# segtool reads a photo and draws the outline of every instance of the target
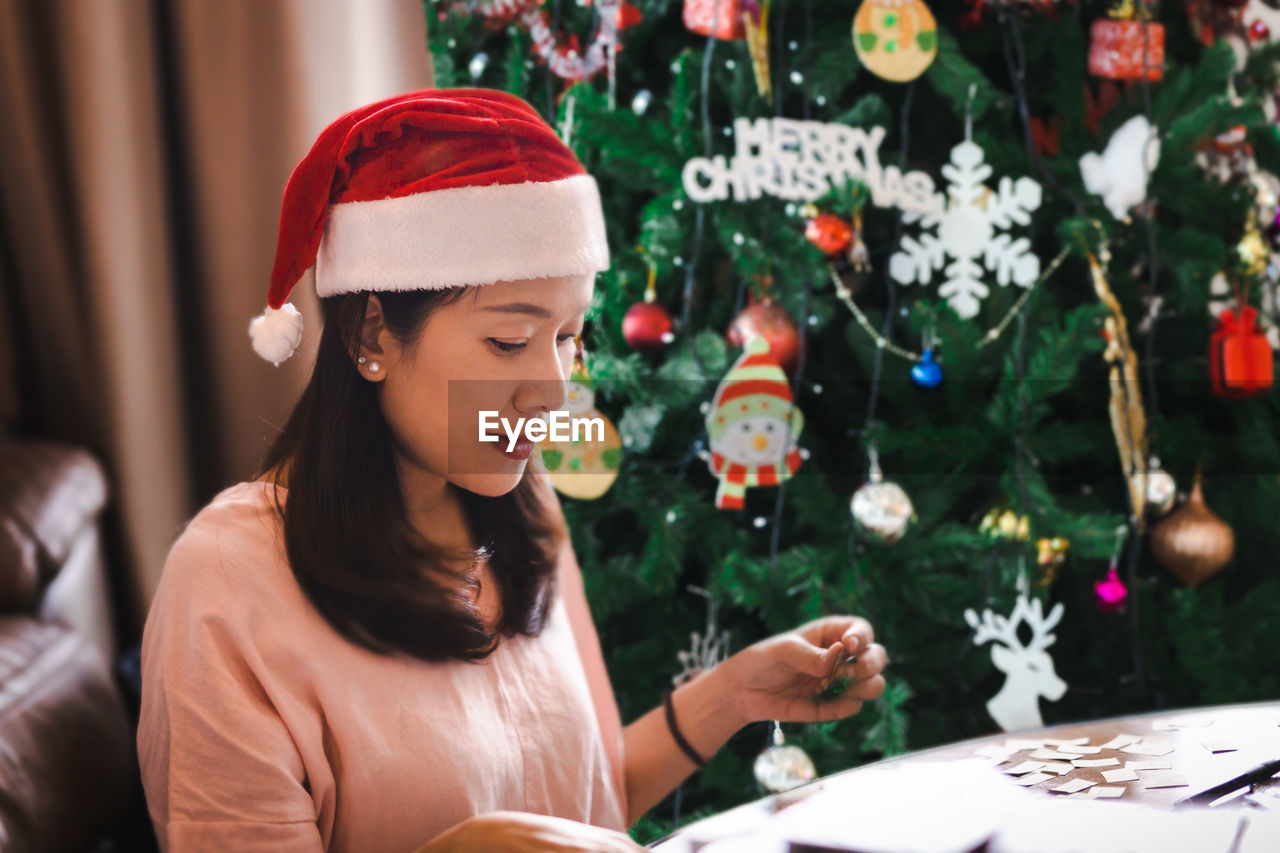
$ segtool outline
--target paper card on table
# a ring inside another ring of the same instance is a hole
[[[1068,761],[1078,756],[1075,754],[1061,752],[1053,749],[1043,748],[1031,753],[1029,757],[1033,759],[1054,760],[1061,760]]]
[[[1180,774],[1168,771],[1160,771],[1151,773],[1142,778],[1143,788],[1149,789],[1179,787],[1186,787],[1188,784],[1186,777]]]
[[[1179,717],[1162,720],[1174,729],[1188,728],[1207,727],[1214,725],[1214,720],[1210,717]]]
[[[1034,785],[1047,780],[1056,778],[1051,774],[1040,772],[1037,772],[1021,776],[1013,781],[1017,784],[1026,787]]]
[[[1131,851],[1135,853],[1171,853],[1175,851],[1209,851],[1220,853],[1237,848],[1242,816],[1215,809],[1199,809],[1174,812],[1126,802],[1132,797],[1111,801],[1088,797],[1055,795],[1051,797],[1034,797],[1036,801],[1006,816],[999,832],[988,846],[988,850],[1011,851]],[[1261,845],[1251,853],[1274,853],[1276,835],[1270,835],[1271,846]],[[849,845],[844,849],[866,849]],[[905,846],[900,844],[893,849],[902,850]],[[1246,832],[1244,848],[1249,845]]]
[[[1044,763],[1037,761],[1026,761],[1015,766],[1007,768],[1001,768],[1001,772],[1015,776],[1040,770]]]
[[[1011,751],[1032,750],[1041,748],[1045,743],[1041,740],[1017,739],[1009,739],[1005,741],[1005,747]]]
[[[1158,756],[1162,756],[1170,753],[1174,751],[1174,747],[1166,741],[1147,739],[1120,749],[1124,753]]]
[[[1087,791],[1091,797],[1096,799],[1111,798],[1118,798],[1123,797],[1126,789],[1122,787],[1097,786]]]
[[[1054,746],[1077,745],[1086,745],[1089,741],[1089,737],[1081,737],[1070,739],[1051,739],[1047,738],[1043,741],[1045,745]]]
[[[1079,778],[1074,778],[1049,789],[1050,791],[1071,794],[1079,792],[1098,784],[1090,780]]]
[[[1129,770],[1139,771],[1162,770],[1171,770],[1171,762],[1165,761],[1151,760],[1153,761],[1126,761],[1125,766]]]
[[[1060,752],[1076,754],[1099,754],[1102,750],[1102,746],[1071,745],[1065,744],[1058,747]]]
[[[1102,749],[1119,749],[1125,746],[1141,741],[1142,737],[1138,735],[1126,734],[1119,734],[1107,743],[1102,745]]]
[[[1041,767],[1041,771],[1047,773],[1053,773],[1061,776],[1073,772],[1075,768],[1070,764],[1063,762],[1044,762]]]
[[[814,781],[818,790],[773,815],[765,828],[735,834],[731,842],[702,850],[786,851],[803,845],[805,849],[854,850],[876,853],[911,850],[921,853],[951,853],[984,849],[1006,816],[1048,798],[1008,783],[1010,778],[979,762],[964,759],[955,761],[893,762],[882,768],[864,767],[860,771]],[[931,789],[946,793],[940,797],[926,796],[929,820],[921,820],[920,794]],[[696,845],[668,843],[656,846],[674,852],[696,849]],[[855,821],[849,804],[859,803]],[[697,828],[690,822],[689,833]]]
[[[1178,726],[1168,719],[1157,719],[1151,723],[1152,731],[1160,732],[1164,732],[1177,730]]]
[[[1012,753],[1018,751],[996,744],[991,744],[975,749],[974,754],[978,756],[994,759],[1003,760],[1009,757]]]
[[[1116,758],[1112,757],[1101,759],[1075,759],[1071,762],[1075,767],[1084,768],[1093,768],[1119,766],[1121,762]]]
[[[1139,780],[1139,775],[1134,771],[1127,768],[1122,768],[1102,772],[1102,775],[1106,782],[1111,783]]]
[[[1213,754],[1237,751],[1238,747],[1231,741],[1220,739],[1214,740],[1203,740],[1201,744]]]

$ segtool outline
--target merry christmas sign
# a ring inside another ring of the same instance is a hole
[[[850,180],[867,185],[874,205],[881,207],[898,207],[921,215],[937,211],[943,202],[928,174],[918,171],[903,172],[895,166],[882,166],[877,153],[887,131],[879,126],[868,130],[844,125],[775,117],[754,119],[739,118],[734,121],[735,152],[731,159],[721,155],[693,158],[685,164],[681,180],[689,199],[700,203],[730,199],[738,201],[755,200],[766,194],[793,201],[813,201],[832,190],[842,190]]]

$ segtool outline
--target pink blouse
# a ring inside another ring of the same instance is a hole
[[[565,542],[558,565],[560,589],[540,637],[503,638],[496,652],[482,664],[398,660],[365,650],[337,634],[303,596],[288,566],[268,483],[244,482],[223,491],[191,521],[169,554],[143,633],[141,718],[137,738],[143,785],[162,850],[356,851],[409,853],[470,815],[502,809],[558,816],[619,830],[627,828],[621,722],[571,543]]]

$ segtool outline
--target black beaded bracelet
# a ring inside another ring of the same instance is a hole
[[[667,725],[674,739],[685,754],[699,767],[706,767],[706,763],[691,746],[680,732],[676,723],[672,701],[672,691],[669,689],[664,691],[663,698],[665,708]]]

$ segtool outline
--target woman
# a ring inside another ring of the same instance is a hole
[[[280,851],[635,850],[625,830],[749,721],[824,721],[848,716],[882,691],[885,656],[865,620],[837,615],[755,644],[676,690],[669,703],[622,727],[561,510],[542,470],[530,468],[531,442],[481,441],[478,413],[492,410],[511,423],[559,410],[596,273],[609,265],[598,190],[575,157],[531,107],[513,96],[489,90],[428,90],[400,96],[347,113],[323,132],[286,186],[267,312],[250,328],[257,351],[278,364],[300,341],[300,317],[284,300],[313,261],[326,319],[311,380],[256,478],[223,491],[191,521],[170,552],[142,637],[143,693],[138,745],[149,808],[163,849]],[[816,703],[818,685],[836,669],[856,681],[839,699]]]

